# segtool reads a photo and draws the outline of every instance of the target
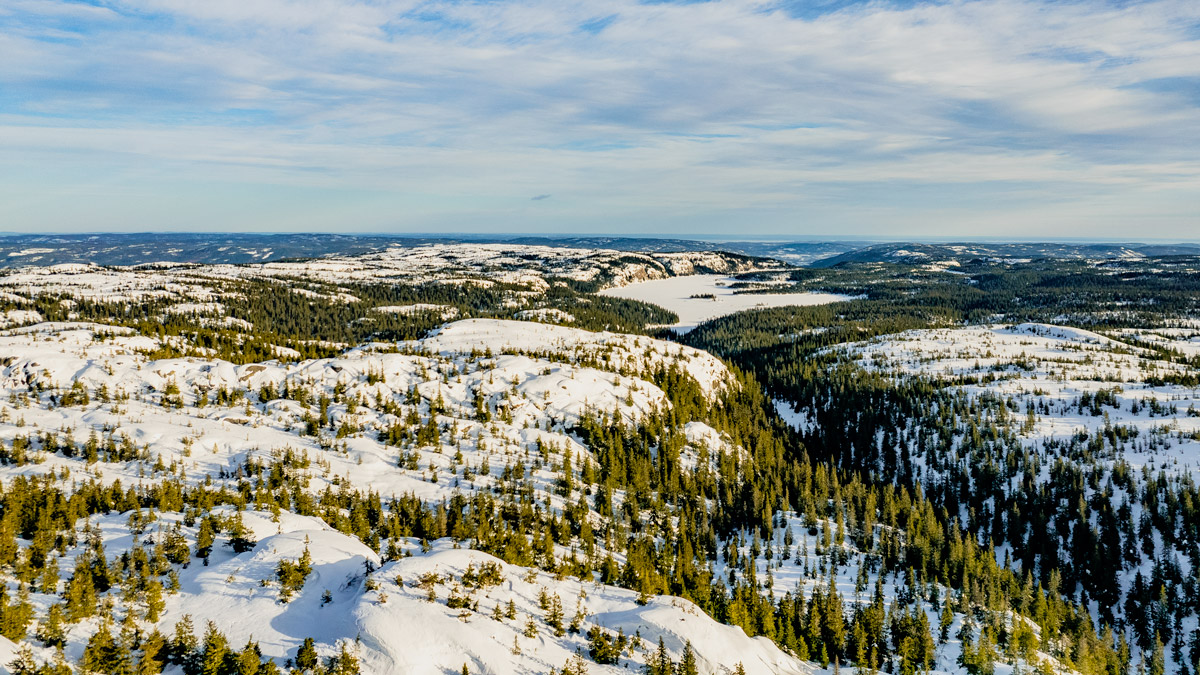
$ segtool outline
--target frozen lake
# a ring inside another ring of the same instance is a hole
[[[774,307],[819,305],[854,299],[850,296],[825,293],[736,294],[731,286],[737,281],[725,275],[692,275],[634,283],[623,287],[602,290],[600,295],[637,300],[653,304],[675,312],[680,318],[679,322],[668,327],[679,333],[687,332],[706,321],[745,310]],[[697,298],[698,295],[712,295],[712,298]]]

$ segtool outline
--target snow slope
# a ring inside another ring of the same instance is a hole
[[[0,465],[0,478],[53,475],[71,486],[90,479],[127,486],[179,479],[190,485],[238,486],[251,462],[285,465],[310,495],[333,494],[345,487],[436,501],[529,488],[539,507],[563,513],[568,503],[555,487],[567,456],[580,471],[592,453],[571,430],[582,414],[602,411],[633,421],[671,404],[652,380],[657,369],[674,366],[691,376],[709,397],[734,384],[725,365],[707,353],[666,341],[545,324],[497,320],[465,320],[446,325],[421,341],[359,345],[331,359],[235,364],[212,358],[150,359],[159,341],[127,329],[88,323],[41,323],[0,332],[0,441],[9,449],[32,433],[54,440],[49,451],[35,439],[27,462]],[[589,674],[638,672],[661,640],[675,660],[690,642],[704,674],[730,673],[740,663],[749,674],[800,675],[824,670],[790,655],[766,638],[750,638],[739,628],[717,624],[686,599],[639,596],[630,590],[513,566],[447,538],[430,542],[399,540],[400,557],[383,564],[379,552],[315,518],[256,510],[252,500],[240,514],[225,505],[211,515],[239,519],[257,543],[241,554],[228,547],[228,529],[220,534],[207,565],[194,556],[172,568],[180,583],[158,620],[128,619],[143,630],[167,633],[186,615],[201,634],[210,620],[238,647],[251,640],[280,665],[310,636],[324,657],[346,647],[358,654],[364,673],[449,673],[542,674],[587,651],[589,629],[623,633],[635,641],[614,666],[587,661]],[[818,550],[818,523],[785,513],[754,565],[767,593],[808,593],[828,578],[857,603],[854,572],[872,558],[845,546],[838,565]],[[93,517],[76,529],[98,533],[109,560],[152,545],[177,528],[194,551],[200,526],[183,514],[130,511]],[[690,471],[720,453],[744,453],[708,423],[683,422],[683,468]],[[301,590],[284,603],[275,572],[280,563],[299,560],[308,550],[313,567]],[[85,462],[81,457],[94,434],[99,443],[129,448],[137,460]],[[92,617],[69,627],[65,656],[77,661],[100,620]],[[578,620],[579,632],[555,633],[540,599],[558,596],[566,623]],[[395,426],[434,428],[432,439],[388,444],[379,437]],[[90,545],[88,535],[49,554],[63,571]],[[934,672],[961,674],[954,640],[940,648]],[[35,592],[30,597],[39,618],[61,598],[55,593]],[[487,567],[496,571],[488,583],[468,582],[469,572]],[[744,569],[721,558],[713,569],[721,577]],[[894,577],[880,582],[892,603],[899,585]],[[37,660],[54,656],[31,638]],[[626,495],[615,489],[612,504],[619,509]],[[919,608],[934,615],[933,601],[922,600]],[[588,521],[602,526],[596,511],[585,511]],[[798,532],[794,543],[783,544],[787,530]],[[577,552],[563,549],[552,552],[563,560]],[[18,582],[5,577],[12,598]],[[749,556],[748,534],[738,547]],[[0,656],[15,649],[0,642]]]
[[[1135,431],[1137,437],[1121,455],[1135,468],[1146,466],[1200,474],[1200,416],[1192,412],[1200,403],[1200,391],[1189,387],[1155,383],[1156,379],[1193,372],[1188,365],[1167,360],[1147,347],[1169,346],[1186,355],[1191,339],[1187,330],[1173,338],[1160,331],[1121,331],[1108,335],[1071,327],[1029,323],[909,331],[838,348],[868,370],[962,380],[961,388],[975,396],[987,393],[1013,399],[1019,417],[1031,404],[1050,413],[1037,413],[1035,425],[1023,432],[1030,445],[1044,439],[1071,437],[1082,432],[1094,434],[1108,426]],[[1080,399],[1099,395],[1112,402],[1101,406],[1080,406]]]
[[[412,494],[431,501],[498,486],[501,467],[527,456],[539,441],[586,461],[589,451],[566,431],[587,410],[608,410],[633,419],[669,405],[661,390],[638,375],[674,363],[695,377],[710,394],[730,384],[722,362],[703,352],[654,339],[514,321],[474,320],[450,324],[423,341],[358,346],[333,359],[242,364],[192,358],[151,360],[144,354],[158,342],[125,329],[86,323],[45,323],[1,332],[0,437],[7,446],[31,430],[44,430],[75,446],[92,434],[128,440],[145,461],[91,463],[34,448],[32,464],[0,466],[1,478],[69,471],[127,485],[185,473],[192,484],[233,476],[251,459],[276,460],[284,450],[315,460],[303,473],[313,494],[343,483],[388,494]],[[219,542],[206,565],[196,559],[175,568],[180,585],[153,626],[166,634],[186,614],[201,633],[210,620],[238,647],[251,639],[281,665],[308,636],[326,657],[352,643],[366,673],[457,673],[465,662],[474,673],[544,673],[587,651],[586,632],[593,626],[639,638],[617,665],[588,664],[591,673],[619,673],[639,669],[661,638],[674,659],[690,641],[706,673],[730,673],[738,662],[751,674],[807,674],[817,669],[782,652],[773,642],[714,621],[686,600],[658,596],[642,604],[635,592],[512,566],[446,539],[433,542],[401,541],[406,557],[381,565],[378,553],[313,517],[248,510],[237,515],[258,544],[241,554]],[[77,527],[99,532],[109,557],[154,543],[176,526],[194,547],[199,526],[176,513],[155,514],[146,528],[128,512],[95,517]],[[403,467],[406,450],[383,444],[375,436],[398,417],[371,404],[376,400],[398,401],[426,420],[432,416],[444,431],[436,443],[413,450],[417,468]],[[300,433],[317,403],[254,393],[296,387],[327,397],[330,422],[357,428],[341,439]],[[313,568],[300,593],[283,603],[274,573],[279,562],[297,560],[308,550]],[[556,635],[544,621],[539,599],[543,592],[561,597],[568,620],[578,615],[582,632]],[[732,448],[709,426],[694,422],[686,428],[689,456]],[[100,619],[91,618],[70,627],[65,656],[77,661]],[[548,505],[564,506],[553,490],[556,472],[538,463],[528,476]],[[468,589],[463,572],[486,565],[498,566],[501,582],[484,588]],[[87,547],[83,536],[58,558],[62,570]],[[469,413],[480,397],[497,417],[485,424]],[[31,599],[40,617],[58,596],[35,592]],[[247,392],[226,405],[218,401],[218,392]],[[509,619],[492,613],[511,602],[517,617]],[[467,597],[471,608],[449,606],[450,597]],[[11,657],[17,647],[0,642],[0,655]],[[52,652],[36,646],[35,658],[48,660]],[[218,507],[213,514],[234,517],[231,507]],[[525,636],[531,621],[537,626],[537,637]],[[67,399],[82,390],[87,400]]]

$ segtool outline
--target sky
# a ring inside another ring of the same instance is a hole
[[[817,0],[605,1],[545,0],[3,0],[0,4],[0,232],[179,231],[655,234],[672,236],[949,237],[1200,239],[1200,3],[1195,0],[950,0],[946,2]]]

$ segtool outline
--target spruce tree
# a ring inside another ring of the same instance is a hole
[[[643,670],[645,675],[674,675],[674,665],[667,651],[662,637],[660,636],[656,653],[648,659]]]
[[[62,647],[65,643],[65,636],[63,606],[60,602],[50,606],[46,617],[40,624],[38,631],[38,639],[42,641],[43,645],[49,647]]]
[[[199,644],[195,634],[190,615],[185,614],[175,625],[173,635],[168,645],[168,656],[170,662],[180,665],[187,675],[197,675],[200,667],[199,652]]]
[[[206,516],[201,519],[197,535],[196,552],[197,557],[202,558],[206,564],[211,554],[212,548],[215,542],[215,534],[210,517]]]
[[[319,664],[319,660],[317,655],[313,638],[308,637],[303,640],[302,645],[298,648],[294,662],[297,670],[301,672],[307,672],[315,670]]]
[[[1164,646],[1161,639],[1156,635],[1148,669],[1148,675],[1164,675],[1165,669],[1165,663]]]
[[[207,625],[201,652],[200,667],[200,675],[225,675],[226,661],[229,649],[227,640],[219,631],[214,623],[210,621]]]
[[[699,675],[697,662],[690,639],[685,645],[677,670],[678,675]]]

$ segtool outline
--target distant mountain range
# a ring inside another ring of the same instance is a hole
[[[964,243],[939,244],[917,243],[895,243],[877,244],[846,251],[811,262],[814,267],[828,267],[844,263],[878,263],[965,262],[978,259],[1025,260],[1052,258],[1059,259],[1136,259],[1165,256],[1200,255],[1200,244],[1086,243],[1039,242],[999,243]]]
[[[615,237],[466,236],[448,237],[394,235],[165,233],[123,233],[115,234],[14,235],[0,236],[0,267],[86,263],[105,265],[137,265],[158,262],[218,264],[246,264],[341,255],[358,255],[392,248],[467,242],[610,249],[648,253],[660,253],[716,250],[780,260],[794,265],[826,267],[842,263],[966,261],[981,258],[1014,259],[1058,258],[1138,258],[1179,255],[1200,255],[1200,244],[1080,243],[885,243],[854,241],[713,241],[691,239]]]
[[[245,264],[330,256],[360,255],[398,247],[413,247],[432,244],[470,243],[497,243],[593,249],[598,248],[647,253],[666,253],[717,250],[778,259],[792,264],[803,265],[867,245],[862,242],[717,242],[688,239],[609,237],[468,236],[446,237],[396,235],[171,233],[170,233],[120,233],[114,234],[40,235],[0,235],[0,267],[86,263],[105,265],[135,265],[158,262],[216,264]]]

